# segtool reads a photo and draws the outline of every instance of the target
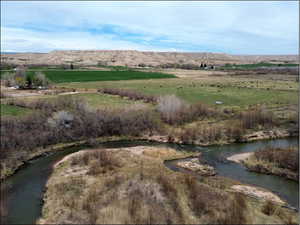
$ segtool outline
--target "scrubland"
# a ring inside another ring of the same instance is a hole
[[[255,208],[253,201],[241,194],[227,191],[210,182],[202,183],[198,181],[196,177],[169,170],[163,165],[163,161],[167,159],[185,157],[191,154],[186,152],[181,152],[171,149],[148,147],[135,147],[119,149],[99,149],[83,150],[67,157],[55,165],[54,172],[48,182],[42,216],[37,222],[44,224],[54,223],[107,224],[130,224],[134,223],[145,224],[163,223],[167,224],[238,224],[261,223],[288,223],[295,222],[295,215],[290,211],[272,203],[273,211],[265,208],[264,203],[256,203]]]
[[[250,157],[242,162],[249,170],[261,173],[272,174],[285,177],[292,180],[299,181],[299,150],[296,148],[286,148],[288,149],[280,148],[274,148],[271,147],[267,148],[261,149],[257,151]]]
[[[36,90],[22,90],[22,93],[34,93],[26,97],[17,90],[6,89],[1,92],[1,179],[13,174],[24,162],[46,151],[56,151],[55,146],[84,142],[92,146],[98,140],[105,140],[109,138],[146,139],[150,140],[157,136],[168,142],[203,145],[224,144],[235,142],[246,142],[253,139],[286,137],[298,135],[298,83],[294,75],[244,74],[240,75],[221,71],[204,71],[169,69],[156,71],[148,70],[146,80],[133,80],[137,77],[117,77],[108,82],[106,77],[93,77],[93,70],[85,78],[84,71],[78,71],[67,77],[67,71],[62,75],[54,70],[50,72],[56,80],[49,90],[54,93]],[[226,181],[218,178],[207,178],[200,182],[194,177],[168,170],[163,164],[163,160],[184,157],[189,154],[169,149],[154,149],[134,150],[109,150],[103,149],[88,151],[73,156],[56,166],[48,183],[42,217],[39,223],[111,223],[215,223],[219,224],[264,223],[292,223],[296,222],[294,214],[269,202],[263,203],[252,200],[245,196],[227,191]],[[246,163],[257,171],[275,174],[285,174],[289,177],[296,177],[295,150],[271,150],[260,150]],[[150,79],[155,71],[160,79]],[[76,74],[81,73],[76,82],[71,82]],[[178,78],[162,79],[175,76]],[[260,136],[259,131],[265,135]]]

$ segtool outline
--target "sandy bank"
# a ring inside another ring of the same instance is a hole
[[[242,153],[233,155],[229,157],[227,157],[227,160],[232,161],[238,163],[239,163],[246,159],[255,153],[251,152],[248,152],[250,153]]]
[[[269,191],[261,190],[255,187],[243,185],[234,185],[230,188],[233,190],[237,192],[240,192],[252,197],[254,197],[263,200],[269,200],[276,203],[283,204],[287,204],[276,195]]]

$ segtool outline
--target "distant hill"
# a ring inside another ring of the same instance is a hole
[[[152,52],[146,51],[120,50],[70,50],[68,51],[54,51],[47,53],[1,53],[1,61],[4,63],[11,63],[19,65],[22,64],[42,64],[57,65],[73,63],[75,65],[87,65],[94,66],[98,65],[119,66],[137,66],[141,65],[146,66],[157,66],[165,64],[190,64],[199,65],[202,63],[218,65],[223,65],[227,63],[234,64],[241,64],[262,62],[281,63],[299,63],[298,55],[232,55],[221,53],[203,53],[171,52]]]
[[[1,56],[3,54],[18,54],[18,52],[1,52]]]

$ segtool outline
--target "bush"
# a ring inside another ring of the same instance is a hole
[[[269,215],[269,216],[274,214],[276,210],[277,207],[276,206],[272,201],[269,200],[268,199],[262,207],[262,212],[267,215]]]
[[[17,70],[14,76],[15,81],[17,86],[19,86],[19,88],[26,88],[27,86],[27,77],[25,68],[21,68],[17,69]]]
[[[272,112],[268,112],[261,109],[262,108],[258,108],[256,109],[248,112],[244,112],[240,113],[239,118],[241,120],[243,128],[247,129],[251,129],[256,127],[257,125],[261,125],[264,127],[273,127],[274,124],[276,124],[274,116]]]
[[[74,121],[74,116],[70,113],[66,111],[60,111],[55,113],[54,113],[52,117],[48,119],[48,122],[51,127],[59,129],[62,128],[70,128],[72,124],[73,119]]]
[[[89,161],[91,161],[91,166],[90,166],[87,174],[91,175],[95,175],[101,173],[105,173],[108,171],[113,170],[119,167],[121,167],[121,164],[119,160],[114,156],[112,152],[110,152],[103,150],[99,150],[92,152],[89,157]]]
[[[132,108],[120,110],[104,110],[92,111],[85,107],[81,100],[70,97],[63,96],[54,101],[49,102],[43,101],[38,101],[29,106],[39,110],[27,116],[18,118],[2,118],[1,123],[1,154],[5,155],[3,151],[12,154],[17,151],[22,150],[31,151],[37,147],[44,147],[48,145],[79,140],[84,140],[92,138],[107,136],[117,136],[126,135],[139,136],[153,133],[160,130],[161,126],[159,118],[151,111],[147,109],[142,109],[138,107],[136,109]],[[31,103],[11,101],[12,104],[17,104],[26,105]]]
[[[172,125],[177,124],[182,124],[184,123],[193,121],[197,119],[202,119],[206,117],[215,116],[219,115],[220,113],[204,104],[199,102],[200,103],[193,104],[191,105],[180,99],[174,95],[169,95],[165,96],[162,96],[158,98],[158,104],[156,108],[158,112],[160,112],[163,121]]]
[[[20,87],[18,88],[32,88],[41,86],[43,87],[47,87],[50,85],[50,81],[46,78],[45,74],[44,74],[40,72],[36,72],[34,76],[27,74],[25,69],[20,69],[13,73],[6,73],[1,76],[1,81],[3,84],[4,85],[8,87],[16,86],[16,85]]]
[[[242,139],[242,137],[245,132],[245,130],[241,124],[241,123],[237,122],[239,123],[234,123],[228,124],[226,129],[226,134],[229,138],[233,139],[237,142],[240,142]]]
[[[268,148],[260,149],[254,153],[255,158],[273,163],[276,163],[279,167],[289,169],[293,171],[298,172],[299,170],[299,163],[298,159],[299,155],[299,150],[296,148],[289,148],[285,149],[281,148],[274,148],[270,147]]]
[[[119,89],[113,88],[102,88],[104,89],[99,89],[98,92],[102,92],[102,93],[114,95],[118,95],[122,97],[127,97],[131,100],[137,101],[141,100],[147,103],[156,103],[157,100],[155,96],[146,95],[132,90]]]
[[[189,192],[189,200],[191,203],[191,208],[198,217],[205,219],[207,224],[245,224],[247,221],[246,217],[247,209],[246,201],[242,195],[236,194],[232,196],[226,193],[222,193],[217,190],[205,185],[198,182],[195,177],[190,176],[186,176],[185,183]]]
[[[170,124],[174,124],[183,122],[185,122],[181,120],[181,118],[185,111],[188,111],[189,105],[174,95],[169,95],[165,96],[162,96],[158,98],[158,100],[157,111],[160,112],[162,119],[166,122]]]
[[[11,87],[15,86],[16,84],[15,77],[14,79],[14,74],[12,73],[3,73],[5,74],[1,75],[1,82],[4,86]]]
[[[48,87],[50,83],[50,82],[45,75],[46,74],[44,74],[40,72],[36,72],[34,77],[33,78],[33,83],[35,87],[40,87],[38,86],[44,87]]]

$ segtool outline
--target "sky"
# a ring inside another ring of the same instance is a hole
[[[190,1],[181,2],[177,1],[135,1],[131,2],[119,1],[38,1],[1,1],[1,52],[48,52],[54,50],[129,50],[152,51],[203,52],[212,52],[234,54],[298,54],[299,42],[299,5],[298,1]]]

